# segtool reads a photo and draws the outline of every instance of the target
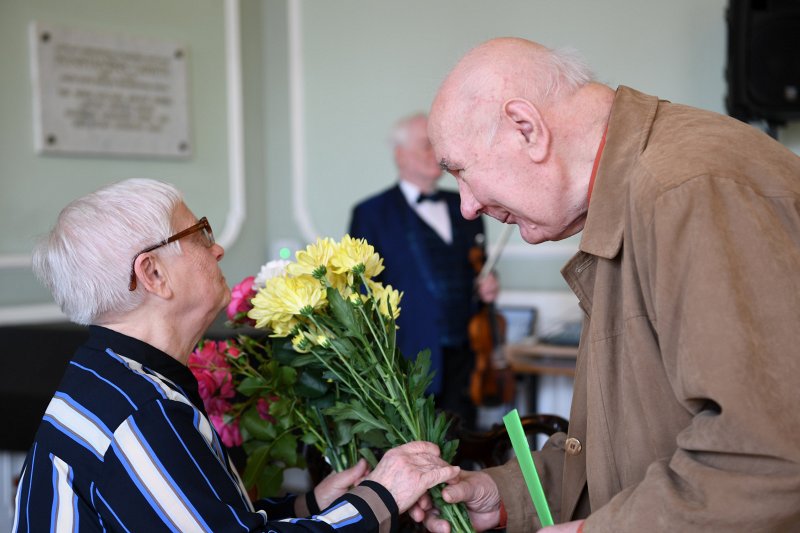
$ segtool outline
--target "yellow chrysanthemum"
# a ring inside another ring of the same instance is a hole
[[[364,275],[368,278],[372,278],[376,276],[384,270],[383,259],[374,251],[374,247],[368,244],[366,240],[352,238],[348,235],[345,235],[331,259],[330,266],[332,271],[337,274],[343,274],[347,275],[351,273],[356,266],[363,265],[364,271]]]
[[[300,353],[308,353],[311,348],[311,344],[308,340],[303,332],[298,332],[292,339],[292,344],[295,350]]]
[[[248,312],[248,316],[256,321],[256,328],[272,328],[274,332],[273,336],[278,336],[279,331],[284,335],[289,334],[304,310],[321,308],[326,305],[325,291],[317,279],[306,275],[295,277],[285,275],[270,279],[264,288],[260,290],[252,300],[253,308]]]
[[[330,238],[318,238],[316,242],[307,246],[305,250],[301,250],[296,253],[296,262],[288,265],[287,270],[292,276],[311,275],[320,267],[329,269],[330,262],[337,246],[335,242]]]
[[[378,282],[367,281],[373,297],[381,314],[388,317],[390,316],[389,309],[391,306],[391,317],[396,320],[399,316],[400,312],[399,304],[403,294],[393,288],[389,285],[385,286]]]

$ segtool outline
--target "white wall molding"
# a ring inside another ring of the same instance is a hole
[[[292,203],[295,220],[304,239],[308,242],[314,242],[319,235],[314,226],[307,200],[306,146],[305,127],[305,106],[302,21],[301,0],[289,0],[287,13],[288,23],[289,97],[290,115],[289,119],[292,184]]]
[[[224,228],[220,233],[217,240],[226,249],[235,243],[239,236],[246,216],[245,205],[244,129],[243,122],[243,100],[241,56],[240,0],[225,0],[224,13],[226,77],[226,92],[228,139],[228,169],[229,207]],[[0,306],[0,325],[46,322],[66,320],[64,316],[55,304],[35,304],[31,305]],[[31,254],[0,254],[0,269],[29,269],[31,264]]]

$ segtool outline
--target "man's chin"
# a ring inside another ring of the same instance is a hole
[[[545,235],[541,231],[531,230],[526,229],[522,226],[518,226],[519,228],[520,235],[524,241],[530,244],[539,244],[546,241],[550,240],[554,240]]]

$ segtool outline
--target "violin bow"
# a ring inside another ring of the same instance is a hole
[[[512,225],[504,225],[503,230],[498,240],[493,247],[477,278],[477,281],[481,281],[486,278],[493,269],[500,257],[504,248],[508,241],[514,226]]]

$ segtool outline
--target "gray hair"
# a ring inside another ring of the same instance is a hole
[[[542,103],[571,93],[594,80],[594,74],[588,64],[578,51],[572,48],[557,48],[553,49],[547,49],[547,53],[540,53],[533,55],[530,59],[538,80],[531,80],[528,88],[532,94],[532,98],[535,103]]]
[[[518,78],[513,79],[512,83],[516,83],[521,90],[521,95],[527,98],[536,105],[543,106],[567,96],[595,80],[594,74],[589,66],[577,50],[570,48],[560,48],[552,49],[544,47],[544,51],[536,50],[530,52],[528,57],[520,57],[519,61],[524,61],[523,71]],[[487,146],[492,144],[501,120],[500,114],[492,114],[488,122],[483,129],[483,136]]]
[[[389,141],[392,148],[396,148],[400,146],[406,146],[410,137],[410,130],[412,123],[418,120],[423,119],[427,120],[427,116],[424,112],[419,112],[401,119],[395,122],[390,133]]]
[[[182,201],[181,193],[171,185],[150,179],[129,179],[105,187],[72,202],[62,210],[53,229],[38,242],[33,252],[33,271],[37,278],[49,288],[55,301],[71,321],[83,325],[96,323],[108,314],[123,314],[131,311],[140,305],[144,296],[141,286],[135,291],[128,290],[132,260],[139,251],[168,237],[173,231],[171,220],[174,210]],[[169,253],[178,253],[180,249],[176,242],[164,248]]]

